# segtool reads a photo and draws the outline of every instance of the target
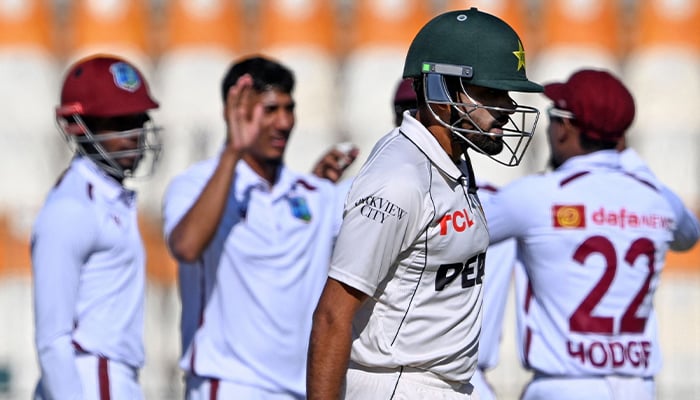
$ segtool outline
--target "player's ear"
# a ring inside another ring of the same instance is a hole
[[[579,143],[579,138],[582,131],[580,127],[579,127],[569,119],[563,119],[562,127],[559,131],[561,134],[561,142],[572,141],[575,143]]]
[[[567,120],[563,119],[562,118],[561,123],[551,123],[548,132],[548,137],[552,144],[560,144],[566,142],[573,133],[571,129],[572,127]]]
[[[431,103],[429,107],[444,121],[450,121],[450,120],[452,109],[450,104]],[[427,113],[430,115],[430,112]]]
[[[564,129],[563,130],[567,132],[571,132],[576,134],[580,134],[581,130],[571,119],[565,119],[567,118],[563,119],[563,125]]]

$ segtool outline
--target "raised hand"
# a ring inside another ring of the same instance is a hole
[[[227,124],[227,144],[230,149],[238,153],[242,153],[246,152],[259,135],[261,130],[261,121],[263,113],[263,106],[259,99],[259,94],[253,89],[253,79],[248,73],[239,78],[235,85],[230,88],[227,95],[225,115]]]

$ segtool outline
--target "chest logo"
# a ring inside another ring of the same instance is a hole
[[[435,288],[436,291],[442,291],[447,286],[459,277],[461,277],[461,288],[465,289],[470,288],[483,283],[483,279],[485,272],[485,261],[486,253],[481,253],[472,257],[465,263],[453,263],[440,265],[436,273]]]
[[[440,220],[440,235],[442,236],[447,235],[448,231],[451,227],[454,231],[458,232],[462,232],[474,225],[474,221],[469,215],[466,209],[462,209],[449,213],[445,214]]]
[[[289,197],[288,200],[292,213],[294,217],[303,221],[308,222],[312,219],[310,211],[307,203],[305,198],[301,197]]]

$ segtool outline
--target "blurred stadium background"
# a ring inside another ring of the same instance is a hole
[[[163,126],[164,152],[158,173],[148,181],[133,183],[140,192],[142,232],[147,246],[149,283],[147,294],[146,335],[147,364],[140,377],[148,399],[181,398],[182,384],[176,364],[179,352],[179,302],[175,282],[177,268],[165,249],[160,230],[160,198],[169,179],[193,162],[215,154],[224,137],[219,82],[233,58],[256,51],[276,58],[293,68],[297,76],[298,122],[288,150],[288,165],[306,171],[333,142],[352,139],[366,156],[375,140],[392,127],[391,97],[400,77],[406,48],[421,25],[442,10],[475,6],[500,16],[516,28],[524,42],[529,76],[538,81],[562,80],[579,67],[605,68],[616,72],[632,89],[639,110],[628,140],[657,174],[695,210],[700,211],[700,0],[149,0],[0,0],[0,114],[5,122],[0,141],[0,399],[28,399],[39,374],[33,344],[32,302],[28,242],[32,222],[47,192],[68,161],[69,154],[54,126],[53,114],[65,68],[78,58],[95,52],[120,54],[138,65],[147,76],[161,107],[152,117]],[[665,357],[664,369],[658,378],[660,399],[700,399],[700,245],[688,253],[671,254],[656,301]],[[513,339],[513,309],[508,311],[500,366],[488,374],[503,399],[516,399],[529,374],[518,366]],[[509,169],[481,159],[474,160],[478,176],[499,184],[544,169],[548,152],[544,135],[545,117],[521,167]],[[545,109],[547,105],[539,96],[518,96],[518,101]]]

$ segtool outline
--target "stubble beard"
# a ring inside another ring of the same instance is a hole
[[[473,145],[477,147],[487,155],[495,155],[500,154],[503,149],[504,145],[502,138],[497,137],[493,137],[483,134],[477,134],[473,133],[466,136]]]

